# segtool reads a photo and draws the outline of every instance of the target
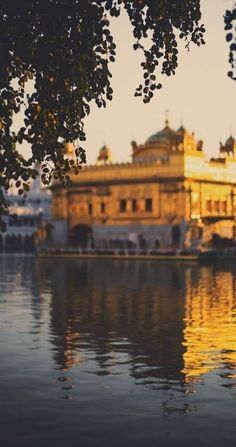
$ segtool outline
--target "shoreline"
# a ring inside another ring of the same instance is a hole
[[[191,263],[197,263],[201,265],[212,265],[221,262],[236,262],[236,253],[225,253],[214,251],[199,252],[194,254],[162,253],[122,253],[86,252],[72,251],[66,250],[57,249],[48,251],[45,250],[28,253],[22,252],[1,252],[0,257],[9,257],[13,256],[34,257],[42,259],[50,258],[71,259],[87,260],[91,259],[96,260],[118,260],[120,261],[125,260],[132,261],[130,260],[143,261],[147,260],[156,261],[178,262]]]
[[[95,252],[78,252],[71,251],[55,249],[50,251],[39,251],[35,254],[40,258],[63,258],[86,259],[90,259],[127,260],[137,260],[143,261],[147,260],[177,262],[182,262],[197,263],[201,265],[211,264],[215,264],[219,262],[236,262],[236,253],[225,253],[210,250],[205,252],[200,252],[192,254],[182,253],[184,254],[172,253],[133,253],[125,252],[121,253],[117,252],[113,253]]]
[[[63,253],[58,252],[54,253],[53,252],[45,253],[40,252],[36,255],[41,258],[55,258],[53,257],[65,258],[91,259],[128,260],[146,260],[175,261],[173,262],[180,261],[185,261],[194,262],[198,261],[198,255],[166,255],[136,254],[107,254],[101,253],[103,254],[97,253],[69,253],[61,252]]]

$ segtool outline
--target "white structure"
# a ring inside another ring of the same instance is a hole
[[[44,222],[51,222],[51,192],[48,190],[41,190],[40,177],[39,175],[36,180],[33,181],[29,192],[25,198],[15,194],[11,194],[7,195],[7,199],[10,211],[10,215],[6,217],[7,229],[5,233],[0,234],[0,251],[12,251],[16,252],[21,251],[33,251],[35,247],[35,233]]]

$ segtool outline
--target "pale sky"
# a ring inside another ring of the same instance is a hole
[[[98,109],[95,105],[91,107],[91,114],[86,120],[85,130],[87,135],[87,141],[83,143],[87,153],[88,164],[95,163],[99,149],[105,144],[111,149],[114,163],[130,161],[132,139],[142,144],[152,134],[164,127],[165,115],[165,109],[169,110],[170,127],[178,128],[182,122],[187,130],[196,134],[196,138],[204,140],[204,149],[208,156],[217,155],[220,141],[225,141],[231,133],[236,137],[236,118],[235,114],[236,96],[236,83],[226,76],[229,69],[228,60],[228,45],[225,40],[223,14],[227,8],[232,8],[234,2],[230,0],[202,0],[202,21],[205,25],[207,31],[205,37],[206,45],[199,47],[192,44],[189,52],[181,45],[179,56],[179,66],[175,75],[170,77],[163,76],[159,79],[164,88],[157,91],[149,104],[143,104],[142,98],[133,96],[135,89],[143,79],[140,64],[143,56],[133,50],[133,38],[130,24],[125,13],[113,20],[112,28],[115,42],[117,46],[117,56],[115,64],[111,64],[112,77],[112,86],[114,93],[112,102],[108,102],[107,109]]]
[[[209,155],[216,155],[219,147],[219,141],[224,141],[229,135],[231,131],[236,138],[236,118],[235,114],[236,96],[236,82],[227,77],[228,67],[228,46],[225,40],[223,17],[225,9],[231,8],[233,4],[232,0],[202,0],[203,22],[206,26],[207,32],[205,37],[206,45],[199,47],[191,45],[189,53],[182,47],[179,56],[179,66],[175,75],[170,78],[162,76],[161,82],[163,86],[157,93],[149,104],[143,104],[141,98],[133,98],[133,92],[142,79],[142,73],[140,65],[141,56],[132,49],[133,39],[131,31],[131,27],[125,14],[113,22],[113,32],[117,48],[117,58],[112,67],[113,78],[112,85],[114,92],[113,101],[109,103],[105,110],[92,107],[90,116],[86,120],[87,141],[84,145],[87,151],[87,157],[88,163],[94,163],[100,147],[105,143],[109,146],[113,154],[113,161],[129,161],[131,152],[130,141],[135,140],[139,143],[143,143],[149,136],[164,127],[165,110],[169,108],[169,115],[170,125],[176,128],[180,126],[181,118],[187,130],[194,131],[198,139],[203,139],[205,152]]]

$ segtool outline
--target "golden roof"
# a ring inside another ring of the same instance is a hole
[[[97,162],[111,162],[112,160],[112,154],[110,149],[105,145],[100,149],[99,154],[97,158]]]

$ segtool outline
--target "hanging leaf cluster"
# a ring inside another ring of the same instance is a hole
[[[229,56],[228,60],[230,65],[230,70],[228,71],[228,75],[231,79],[236,80],[236,26],[236,1],[235,4],[232,10],[226,10],[226,12],[224,18],[225,27],[226,35],[226,40],[229,44]]]
[[[157,73],[169,75],[174,74],[178,64],[178,37],[185,39],[187,47],[191,41],[199,46],[203,42],[204,26],[200,24],[201,14],[199,0],[21,0],[0,0],[0,216],[8,212],[6,194],[13,182],[21,196],[28,192],[30,180],[36,176],[35,163],[39,163],[42,168],[42,180],[47,186],[54,178],[64,182],[68,181],[70,172],[78,173],[81,166],[87,160],[81,143],[85,138],[83,119],[89,114],[91,101],[95,101],[98,107],[106,107],[106,102],[112,100],[112,93],[110,65],[115,61],[116,47],[111,30],[110,18],[119,17],[122,8],[127,12],[133,32],[134,40],[134,50],[143,51],[143,81],[136,89],[135,96],[141,96],[144,102],[149,102],[155,91],[162,87]],[[67,142],[76,142],[75,159],[70,161],[65,155],[64,147]],[[24,109],[24,125],[16,131],[14,125],[15,116]],[[28,159],[24,158],[19,151],[19,145],[30,144],[32,153]],[[27,86],[29,79],[34,85],[33,93],[27,93]]]

